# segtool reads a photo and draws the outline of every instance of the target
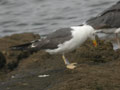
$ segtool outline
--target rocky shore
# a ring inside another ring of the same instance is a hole
[[[120,50],[118,50],[114,51],[111,43],[107,41],[97,39],[98,44],[98,48],[93,46],[91,41],[87,40],[84,44],[77,49],[65,55],[72,62],[76,62],[77,64],[77,68],[73,70],[69,70],[65,68],[65,66],[61,57],[62,56],[58,54],[54,55],[51,55],[43,51],[34,52],[24,51],[13,51],[8,47],[20,44],[30,42],[28,41],[34,40],[40,38],[40,36],[36,34],[29,33],[26,33],[22,34],[17,34],[0,38],[0,90],[120,90],[120,69],[119,71],[120,65]]]

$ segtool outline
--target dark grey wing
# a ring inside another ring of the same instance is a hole
[[[60,29],[52,33],[47,35],[46,38],[41,39],[39,42],[35,42],[33,45],[37,48],[40,49],[53,49],[57,48],[58,44],[61,44],[65,42],[66,41],[70,40],[72,37],[72,31],[71,33],[72,29],[70,28],[63,28],[61,29]]]
[[[120,27],[120,1],[114,5],[101,13],[99,16],[92,18],[87,21],[87,25],[88,24],[92,26],[96,29],[109,28],[116,28]]]
[[[71,33],[72,29],[70,28],[64,28],[60,29],[48,35],[45,35],[47,36],[40,39],[32,41],[33,42],[23,44],[10,47],[10,49],[15,50],[30,50],[37,51],[43,49],[53,49],[57,48],[58,44],[61,44],[65,42],[66,41],[70,40],[72,37],[72,31]]]

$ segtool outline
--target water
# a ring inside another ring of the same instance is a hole
[[[104,10],[110,6],[116,3],[119,0],[0,0],[0,37],[17,33],[30,32],[38,33],[42,35],[45,34],[47,34],[56,30],[63,27],[67,27],[75,25],[78,25],[84,22],[88,19],[96,15]]]

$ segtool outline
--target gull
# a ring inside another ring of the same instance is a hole
[[[36,51],[41,50],[45,50],[47,53],[52,54],[61,54],[65,65],[66,65],[66,68],[71,69],[72,69],[76,68],[76,64],[78,63],[71,63],[66,59],[65,54],[66,53],[67,53],[74,50],[84,43],[89,37],[93,42],[93,44],[96,48],[97,44],[97,43],[95,39],[96,33],[98,33],[101,31],[97,30],[99,31],[94,30],[94,28],[92,26],[84,24],[85,25],[79,26],[74,26],[67,28],[63,28],[59,29],[54,32],[47,35],[45,37],[38,40],[32,41],[29,43],[27,43],[20,45],[9,47],[13,50],[38,50]]]

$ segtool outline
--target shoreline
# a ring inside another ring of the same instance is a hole
[[[98,45],[99,46],[95,48],[90,40],[88,40],[82,45],[77,49],[70,53],[66,54],[66,56],[70,61],[71,62],[76,62],[77,64],[77,68],[73,70],[67,70],[65,66],[61,57],[62,56],[58,54],[56,55],[51,55],[43,51],[33,52],[35,53],[30,53],[26,51],[12,51],[7,48],[10,47],[10,46],[20,44],[31,41],[32,40],[40,38],[40,37],[41,36],[30,33],[25,33],[21,34],[17,34],[10,36],[0,38],[0,42],[2,42],[2,44],[0,44],[0,51],[2,52],[6,59],[6,63],[4,67],[0,71],[1,73],[0,78],[0,84],[1,90],[8,90],[6,89],[13,90],[39,90],[57,90],[55,89],[62,90],[72,90],[79,89],[83,90],[87,89],[92,90],[99,90],[96,88],[100,88],[100,90],[107,90],[105,89],[113,90],[117,88],[120,89],[120,87],[116,87],[120,85],[120,81],[118,81],[120,73],[118,71],[120,67],[120,58],[119,53],[120,55],[120,50],[114,51],[111,43],[106,41],[97,39]],[[41,78],[39,75],[48,75],[48,77]],[[112,84],[115,83],[117,84]]]

